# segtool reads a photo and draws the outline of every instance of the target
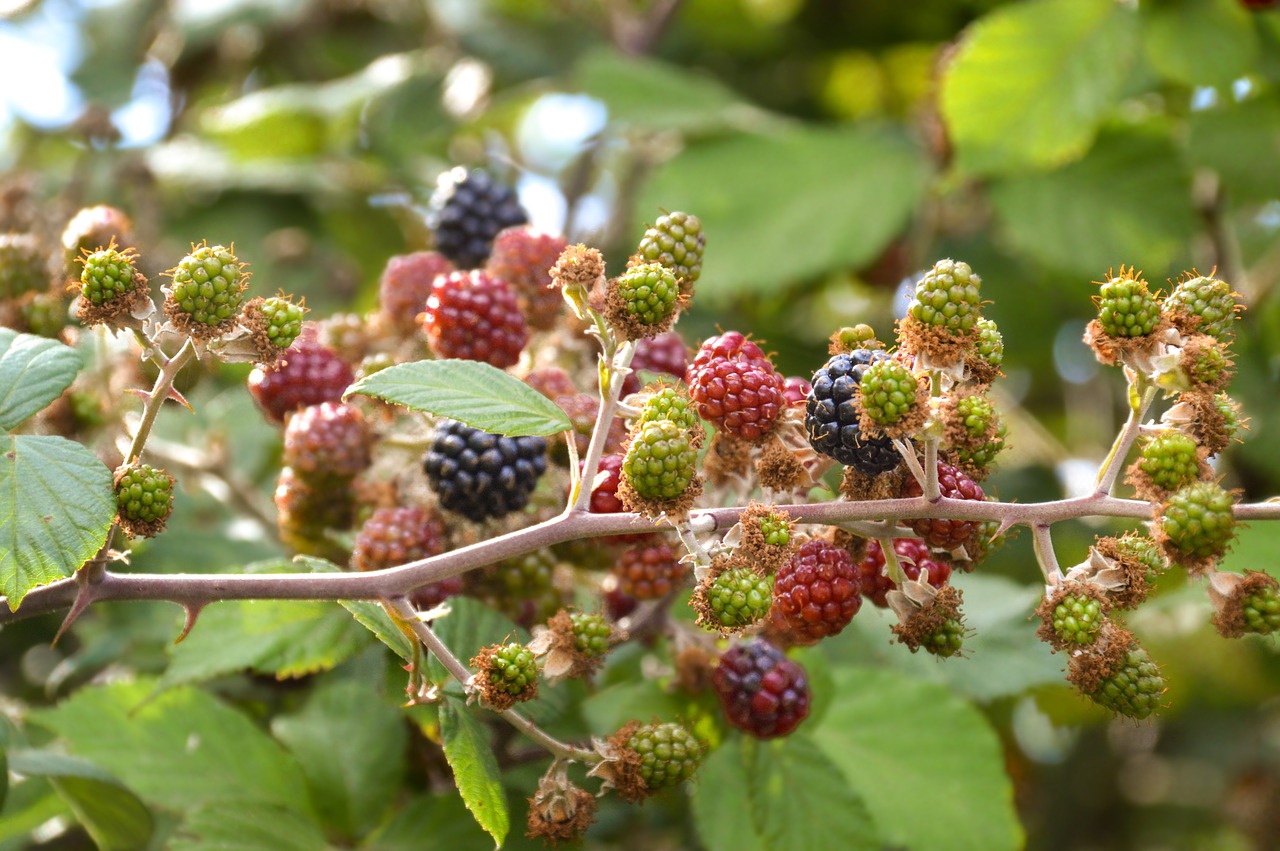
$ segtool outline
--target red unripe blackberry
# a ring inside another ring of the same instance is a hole
[[[380,278],[378,299],[381,312],[394,324],[405,329],[411,329],[417,326],[417,316],[422,313],[431,294],[436,277],[454,271],[453,264],[443,255],[435,251],[423,251],[404,255],[393,256],[389,259]]]
[[[354,406],[342,403],[326,402],[301,409],[289,419],[284,435],[283,462],[301,475],[314,480],[327,477],[352,478],[365,469],[370,462],[368,426],[362,413]]]
[[[445,547],[444,528],[437,516],[420,506],[378,508],[365,522],[356,536],[351,561],[352,568],[362,571],[378,570],[393,567],[442,553]]]
[[[712,363],[724,360],[745,361],[755,363],[771,363],[768,357],[756,343],[738,331],[729,331],[709,339],[703,342],[693,361],[688,367],[685,373],[686,383],[692,384],[694,375]]]
[[[528,330],[514,291],[507,283],[482,271],[475,270],[468,272],[454,272],[438,279],[426,303],[422,321],[431,349],[440,357],[465,359],[485,362],[502,369],[515,365],[528,339]]]
[[[793,731],[808,715],[810,704],[810,691],[806,673],[802,666],[786,657],[779,648],[764,639],[753,639],[730,648],[722,655],[712,677],[712,684],[728,720],[733,726],[758,738],[765,739],[785,735]]]
[[[355,380],[350,367],[330,348],[311,340],[299,339],[288,348],[275,366],[267,369],[257,368],[251,374],[248,380],[249,391],[268,419],[281,424],[289,414],[301,407],[328,402],[339,402],[345,390]]]
[[[541,232],[527,226],[506,228],[494,239],[492,250],[485,268],[491,274],[505,281],[515,289],[521,309],[530,325],[536,328],[547,329],[553,327],[565,305],[561,289],[551,286],[550,269],[555,265],[566,246],[566,241],[560,236]]]
[[[757,440],[768,432],[787,403],[783,395],[783,381],[768,360],[742,361],[725,359],[712,361],[692,374],[688,389],[700,416],[716,425],[721,431],[745,440]]]
[[[641,545],[631,547],[621,552],[612,570],[621,591],[638,600],[658,599],[670,593],[685,578],[686,566],[680,562],[680,555],[667,545],[662,543],[647,546]]]
[[[784,378],[782,390],[784,398],[789,406],[806,404],[808,395],[812,392],[812,385],[807,379],[797,376]]]
[[[928,568],[929,584],[939,589],[946,585],[952,572],[952,564],[933,555],[926,544],[918,538],[896,538],[893,543],[900,567],[909,580],[918,580],[922,569]],[[887,608],[885,594],[894,589],[897,585],[884,573],[885,559],[879,541],[873,539],[868,542],[865,555],[856,567],[862,596],[880,608]]]
[[[602,455],[597,476],[597,485],[592,489],[589,507],[590,512],[604,514],[625,512],[625,508],[617,495],[618,486],[621,482],[621,472],[624,455],[619,454]],[[602,540],[615,544],[629,544],[641,542],[651,537],[652,533],[641,532],[611,536]]]
[[[631,365],[633,370],[641,370],[668,375],[678,378],[683,377],[688,365],[688,349],[684,341],[676,331],[670,331],[639,341]]]
[[[953,550],[966,544],[972,537],[980,525],[978,521],[969,521],[934,519],[918,519],[905,521],[930,546],[946,550]],[[948,498],[981,501],[986,499],[981,487],[959,469],[944,462],[938,462],[938,479],[941,495]],[[906,479],[901,497],[920,497],[924,491],[912,475]]]
[[[810,643],[842,631],[859,611],[861,604],[858,577],[851,557],[846,550],[821,539],[814,539],[805,543],[777,572],[775,579],[773,605],[796,638]]]
[[[435,247],[461,269],[473,269],[482,265],[489,256],[494,238],[504,229],[526,223],[528,218],[512,189],[496,182],[487,172],[456,167],[442,174],[437,181],[437,188],[431,199],[432,213],[428,220],[435,236]]]

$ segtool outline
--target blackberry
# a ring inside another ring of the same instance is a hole
[[[807,717],[810,707],[810,688],[804,667],[786,657],[778,647],[763,639],[753,639],[732,647],[722,655],[712,677],[712,684],[730,725],[759,738],[764,739],[788,735]]]
[[[510,284],[517,292],[520,306],[530,326],[541,329],[553,328],[564,307],[564,298],[559,288],[552,286],[550,271],[566,247],[564,237],[540,232],[527,226],[506,228],[495,238],[485,270]]]
[[[701,421],[694,409],[693,400],[681,390],[675,387],[660,387],[649,396],[635,421],[637,427],[652,422],[667,421],[672,422],[689,432],[698,432],[702,430]]]
[[[1119,714],[1138,720],[1145,719],[1158,709],[1160,698],[1165,690],[1165,682],[1158,667],[1141,647],[1131,646],[1123,660],[1110,675],[1101,679],[1096,690],[1089,695],[1094,702]]]
[[[255,368],[248,380],[249,391],[268,419],[281,424],[287,416],[298,408],[328,402],[339,402],[346,389],[355,379],[349,366],[339,358],[333,350],[315,341],[300,338],[286,350],[281,360],[271,368]]]
[[[783,391],[783,378],[778,375],[769,361],[744,361],[726,359],[712,361],[693,376],[688,389],[700,416],[713,423],[724,433],[743,440],[756,441],[770,432],[779,415],[787,406]]]
[[[136,269],[137,254],[132,249],[118,250],[113,246],[95,252],[84,257],[80,275],[79,295],[84,301],[99,307],[131,295],[145,286],[145,280]]]
[[[947,520],[923,518],[903,521],[930,546],[945,550],[953,550],[965,545],[973,536],[980,524],[976,521]],[[940,461],[937,470],[940,494],[946,498],[985,501],[984,491],[971,478],[958,468]],[[900,493],[903,498],[920,497],[924,492],[914,476],[908,476]]]
[[[610,648],[612,629],[602,614],[574,612],[570,614],[576,650],[588,659],[597,659],[606,655]]]
[[[444,526],[434,514],[419,506],[378,508],[364,523],[356,537],[352,553],[351,565],[355,570],[366,571],[386,569],[442,553],[445,548]]]
[[[625,512],[625,508],[617,493],[621,480],[621,471],[624,458],[622,454],[609,454],[601,457],[595,486],[592,491],[589,506],[590,512],[604,514]],[[653,533],[641,532],[611,536],[603,540],[615,544],[629,544],[643,541],[651,537]]]
[[[680,561],[680,556],[667,545],[659,544],[633,546],[620,553],[612,570],[618,589],[628,596],[638,600],[658,599],[672,592],[685,576],[688,568]]]
[[[556,557],[550,550],[541,549],[485,568],[473,577],[469,593],[501,612],[526,629],[545,621],[557,612],[564,604],[559,591],[555,586]]]
[[[684,376],[688,363],[688,350],[683,340],[676,331],[668,331],[653,337],[643,339],[637,343],[636,350],[630,366],[635,372],[644,371],[680,378]]]
[[[19,297],[27,293],[46,289],[49,285],[48,258],[37,236],[27,233],[2,233],[0,237],[0,298],[6,299]]]
[[[476,685],[484,702],[496,711],[502,711],[509,708],[515,703],[536,698],[538,689],[538,669],[535,655],[527,648],[518,642],[504,645],[493,645],[482,649],[478,655],[471,660],[471,666],[476,669]]]
[[[1200,461],[1194,439],[1182,432],[1174,430],[1165,430],[1150,436],[1144,443],[1132,471],[1134,475],[1142,477],[1159,491],[1172,492],[1198,480],[1200,475]]]
[[[928,569],[929,584],[939,590],[948,582],[953,569],[949,562],[934,555],[923,541],[917,538],[897,538],[892,541],[899,565],[909,580],[918,581],[922,571]],[[865,554],[856,566],[859,586],[862,597],[880,608],[887,608],[886,594],[898,586],[885,573],[885,558],[879,540],[868,540]]]
[[[1054,648],[1072,650],[1081,646],[1095,644],[1107,623],[1108,604],[1098,589],[1081,582],[1069,581],[1060,585],[1042,601],[1036,610],[1041,622],[1036,635]]]
[[[197,246],[168,273],[172,280],[164,310],[180,329],[202,340],[217,336],[229,329],[238,317],[245,290],[248,286],[248,272],[230,248],[203,243]]]
[[[456,167],[440,175],[431,201],[432,213],[428,221],[434,232],[436,249],[461,269],[474,269],[484,264],[490,253],[493,240],[503,229],[527,223],[528,217],[520,205],[515,190],[496,182],[487,172],[477,169],[469,171],[462,167]]]
[[[812,385],[807,379],[797,376],[785,378],[782,390],[784,398],[789,406],[805,405],[809,395],[812,391]]]
[[[115,483],[117,518],[123,530],[131,537],[152,537],[162,531],[172,510],[174,478],[163,470],[146,465],[139,465],[123,471]]]
[[[632,435],[622,468],[623,477],[634,493],[644,500],[674,500],[680,498],[692,484],[697,473],[697,452],[687,430],[670,421],[654,421],[638,427]]]
[[[859,423],[859,386],[866,369],[874,363],[888,359],[889,355],[882,350],[861,349],[848,353],[835,355],[813,375],[812,391],[807,400],[805,422],[809,440],[814,449],[868,476],[873,476],[896,469],[902,459],[888,437],[863,438]]]
[[[333,488],[330,483],[317,483],[285,466],[281,471],[274,494],[274,501],[278,511],[277,525],[281,542],[294,552],[322,557],[340,563],[350,556],[330,534],[349,527],[354,517],[354,498],[349,488]]]
[[[1179,330],[1186,334],[1195,333],[1206,334],[1222,340],[1229,340],[1233,332],[1233,325],[1239,306],[1229,284],[1216,278],[1203,276],[1190,276],[1179,282],[1165,298],[1162,305],[1163,312]]]
[[[692,384],[698,372],[712,364],[726,360],[772,365],[771,361],[758,344],[738,331],[729,331],[703,341],[693,360],[686,369],[684,376],[687,384]]]
[[[631,732],[626,741],[626,747],[639,757],[638,775],[644,786],[650,794],[679,784],[691,778],[700,764],[702,755],[702,746],[694,736],[681,725],[672,723],[642,725]]]
[[[487,433],[452,420],[446,420],[440,426],[423,463],[430,484],[445,509],[456,512],[476,523],[491,517],[501,517],[524,508],[546,467],[546,439],[534,436],[510,437]]]
[[[979,361],[989,370],[997,372],[1003,363],[1004,349],[1003,337],[994,320],[982,318],[974,326],[978,331],[978,338],[975,345],[975,353]]]
[[[701,586],[695,596],[695,606],[699,611],[699,623],[712,629],[735,630],[755,624],[768,614],[771,603],[772,580],[746,567],[735,567],[723,571]]]
[[[1235,533],[1234,500],[1231,494],[1214,482],[1195,482],[1181,489],[1168,498],[1162,507],[1156,521],[1157,539],[1167,556],[1173,561],[1190,566],[1200,566],[1219,557],[1225,552]]]
[[[1095,299],[1098,309],[1098,321],[1103,331],[1110,336],[1122,338],[1146,336],[1153,332],[1160,319],[1160,308],[1154,296],[1149,292],[1147,282],[1139,277],[1133,269],[1122,266],[1120,275],[1102,283],[1099,294]]]
[[[891,359],[882,359],[868,366],[859,385],[859,395],[864,413],[874,423],[884,426],[899,423],[920,407],[918,398],[919,382],[915,375],[903,365]]]
[[[458,358],[485,362],[503,370],[517,363],[529,336],[526,324],[514,291],[507,283],[482,271],[473,270],[468,272],[454,272],[437,279],[433,290],[426,302],[422,323],[432,350],[441,358]]]
[[[417,316],[422,313],[431,294],[436,277],[455,271],[452,264],[444,255],[434,251],[423,251],[404,255],[393,256],[388,260],[379,280],[378,300],[380,312],[395,326],[403,330],[410,330],[417,327]]]
[[[699,279],[706,237],[702,232],[702,224],[696,216],[677,211],[661,216],[652,227],[647,229],[638,246],[637,255],[643,262],[658,263],[668,268],[680,279],[682,288],[686,290]]]
[[[980,279],[966,263],[949,259],[939,260],[917,283],[914,297],[908,309],[908,316],[924,326],[946,329],[949,333],[958,334],[971,330],[981,318]]]
[[[360,410],[349,404],[325,402],[301,409],[289,419],[284,435],[283,462],[301,475],[318,482],[323,479],[352,479],[370,464],[370,437],[366,421]]]
[[[862,606],[857,574],[851,556],[847,551],[821,539],[814,539],[805,543],[777,572],[774,585],[773,603],[794,636],[799,639],[811,643],[827,636],[838,634],[848,625]]]

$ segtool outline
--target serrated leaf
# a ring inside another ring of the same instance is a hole
[[[383,643],[391,649],[406,662],[413,662],[413,642],[393,620],[381,604],[373,601],[351,600],[338,601],[354,618],[357,622],[371,632]],[[295,557],[295,562],[305,565],[314,572],[327,573],[343,572],[338,565],[317,557],[300,555]]]
[[[455,782],[464,802],[478,824],[493,837],[497,847],[501,847],[510,828],[509,814],[496,757],[489,742],[489,734],[484,725],[472,715],[461,701],[448,697],[440,707],[441,734],[446,758],[453,772]]]
[[[736,135],[692,145],[662,167],[648,184],[635,210],[636,219],[651,222],[661,209],[686,211],[699,216],[708,239],[704,272],[697,285],[699,300],[725,303],[741,298],[744,292],[766,292],[831,270],[863,265],[875,259],[908,222],[927,185],[929,170],[921,151],[903,136],[873,128],[861,127],[849,129],[793,129],[771,135]]]
[[[351,619],[341,607],[331,602],[261,600],[220,602],[210,605],[200,616],[194,629],[182,642],[169,647],[171,661],[157,687],[163,689],[244,670],[286,678],[303,676],[331,669],[368,645],[368,633]],[[288,561],[275,560],[247,566],[244,572],[254,574],[289,572],[293,568]]]
[[[0,429],[8,430],[13,428],[54,401],[71,384],[82,365],[80,353],[52,339],[17,332],[8,328],[0,328]]]
[[[1258,40],[1250,12],[1236,0],[1164,0],[1158,3],[1142,3],[1139,7],[1143,28],[1143,38],[1147,62],[1164,77],[1188,85],[1227,86],[1252,70],[1258,53]]]
[[[289,748],[301,765],[318,812],[323,821],[350,839],[360,837],[377,825],[393,801],[404,777],[407,739],[402,713],[371,694],[364,682],[340,681],[321,685],[309,698],[301,712],[276,717],[272,723],[272,733]]]
[[[306,787],[297,763],[246,716],[199,689],[183,687],[155,694],[153,681],[142,680],[82,688],[56,707],[30,712],[29,720],[58,734],[73,754],[88,760],[119,778],[147,802],[182,811],[213,804],[251,800],[263,805],[306,813],[308,806]]]
[[[970,172],[996,174],[1054,167],[1078,158],[1088,149],[1100,124],[1118,100],[1137,51],[1137,31],[1133,10],[1112,0],[1035,0],[998,8],[974,23],[944,74],[940,104],[960,169]]]
[[[191,812],[165,846],[173,851],[327,851],[333,847],[326,840],[322,830],[312,819],[296,811],[255,801],[241,801],[203,807]]]
[[[72,575],[103,546],[116,514],[111,472],[89,449],[59,436],[5,435],[0,438],[0,587],[11,610],[16,610],[26,594],[32,589]]]
[[[1125,264],[1150,271],[1156,284],[1183,254],[1198,226],[1191,193],[1191,176],[1171,142],[1160,136],[1131,133],[1105,133],[1086,158],[1054,172],[1007,179],[992,186],[991,197],[1005,234],[1015,249],[1047,266],[1098,281],[1108,269]]]
[[[451,359],[398,364],[367,376],[349,387],[345,395],[363,394],[416,410],[454,419],[487,432],[512,436],[541,436],[557,434],[573,427],[566,413],[549,399],[518,379],[488,364],[476,361]]]
[[[75,814],[76,818],[100,849],[128,851],[146,846],[154,829],[151,813],[139,798],[116,779],[89,762],[54,752],[37,750],[16,750],[11,753],[10,769],[25,776],[46,778]],[[3,771],[3,756],[0,752],[0,771]]]
[[[848,780],[865,802],[886,844],[914,848],[946,848],[952,851],[996,851],[1021,848],[1025,838],[1014,807],[1012,785],[1004,770],[1003,755],[998,738],[981,713],[940,685],[925,682],[894,672],[869,669],[842,669],[835,674],[837,696],[823,721],[806,732]]]

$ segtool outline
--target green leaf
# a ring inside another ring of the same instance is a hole
[[[468,597],[453,597],[448,602],[450,611],[447,615],[431,622],[432,628],[440,639],[465,665],[484,647],[513,640],[525,641],[530,636],[504,615],[476,600]],[[435,684],[443,684],[450,680],[451,676],[441,663],[432,654],[428,664],[428,674]]]
[[[0,813],[0,848],[8,851],[32,847],[29,842],[22,842],[23,838],[53,818],[74,818],[74,814],[45,778],[31,777],[14,782],[5,807]]]
[[[1110,269],[1125,264],[1148,270],[1157,284],[1175,262],[1181,259],[1198,225],[1191,194],[1191,178],[1172,143],[1162,137],[1143,134],[1105,134],[1085,159],[1054,172],[1007,179],[991,187],[991,196],[1005,235],[1017,250],[1047,266],[1097,280]]]
[[[0,438],[0,586],[12,611],[17,609],[25,595],[32,589],[72,575],[104,545],[116,513],[111,471],[87,448],[59,436],[5,435]]]
[[[321,829],[311,818],[294,810],[250,800],[204,806],[190,813],[166,846],[174,851],[325,851],[333,847],[327,842]]]
[[[482,723],[472,715],[461,701],[448,696],[440,708],[441,731],[445,756],[453,772],[455,782],[464,802],[478,824],[493,837],[497,847],[501,847],[509,830],[510,824],[506,796],[501,784],[497,761],[490,744],[488,731]]]
[[[301,765],[317,810],[324,822],[350,838],[361,837],[381,821],[381,817],[395,799],[399,787],[404,778],[407,736],[402,713],[379,699],[363,682],[340,681],[324,684],[311,694],[304,708],[295,714],[276,717],[272,724],[272,733],[289,748]]]
[[[1035,0],[1001,7],[974,24],[945,73],[941,93],[941,108],[961,170],[979,173],[1006,173],[1054,167],[1078,158],[1089,148],[1099,125],[1117,101],[1135,58],[1137,35],[1134,12],[1113,0]]]
[[[421,851],[425,837],[430,837],[434,846],[441,848],[477,848],[485,841],[484,835],[473,818],[471,818],[461,797],[449,794],[432,797],[421,797],[410,800],[387,824],[360,846],[363,851]]]
[[[865,802],[887,844],[915,848],[946,848],[952,851],[995,851],[1022,848],[1024,837],[1013,803],[1012,785],[1004,770],[1004,762],[999,740],[981,713],[940,686],[888,671],[868,669],[845,669],[835,672],[837,696],[822,723],[806,732],[836,765]]]
[[[161,689],[203,680],[247,669],[281,678],[299,677],[331,669],[368,645],[368,634],[337,605],[330,602],[263,600],[215,603],[206,609],[187,638],[169,648],[171,661],[157,687]],[[294,567],[283,559],[246,566],[245,574],[288,573]]]
[[[574,79],[579,90],[601,101],[607,106],[610,124],[650,131],[673,131],[689,133],[704,133],[730,127],[745,128],[776,120],[763,111],[747,103],[713,77],[700,75],[688,68],[671,66],[651,59],[627,56],[615,50],[600,49],[589,52],[580,60],[575,70]]]
[[[476,361],[451,359],[400,364],[374,373],[362,379],[348,389],[346,395],[361,394],[375,397],[416,410],[451,418],[487,432],[511,436],[552,435],[569,429],[572,425],[567,415],[553,402],[518,379],[488,364]]]
[[[31,712],[30,720],[59,734],[72,752],[107,770],[148,801],[178,811],[217,803],[249,801],[305,813],[308,806],[305,782],[294,759],[244,715],[197,688],[183,687],[153,695],[154,682],[140,680],[83,688],[54,708]]]
[[[28,777],[46,777],[100,849],[129,851],[146,846],[154,828],[151,813],[138,797],[114,778],[91,763],[61,754],[37,750],[14,750],[11,755],[10,769]],[[0,755],[0,771],[3,771],[3,759]]]
[[[831,129],[793,129],[773,135],[737,135],[693,145],[662,167],[648,184],[635,211],[638,219],[651,222],[661,209],[688,211],[700,217],[707,237],[706,272],[698,282],[698,298],[729,304],[745,292],[768,292],[795,281],[873,260],[906,225],[921,199],[928,180],[928,168],[918,148],[901,135],[872,127]]]
[[[0,746],[0,811],[3,811],[9,788],[8,769],[8,764],[5,747]]]
[[[1161,0],[1139,4],[1146,58],[1154,69],[1168,79],[1191,86],[1203,85],[1224,87],[1253,70],[1258,52],[1258,40],[1251,14],[1238,0]]]
[[[692,786],[691,803],[695,828],[707,851],[767,851],[757,821],[748,773],[755,770],[754,760],[748,758],[743,737],[733,733],[714,751],[707,756],[698,771],[697,782]],[[847,781],[840,777],[841,785],[848,789]]]
[[[338,602],[349,611],[356,621],[374,634],[379,640],[390,648],[406,662],[412,662],[414,650],[413,642],[396,624],[380,603],[372,601],[344,600]],[[314,572],[327,573],[343,572],[338,565],[317,557],[301,555],[295,556],[294,561],[307,566]]]
[[[1194,165],[1215,170],[1233,199],[1262,201],[1280,196],[1280,95],[1273,92],[1237,102],[1226,102],[1214,107],[1191,113],[1188,145],[1189,158]]]
[[[54,401],[71,383],[81,367],[81,356],[77,351],[52,339],[17,332],[8,328],[0,328],[0,429],[8,430],[13,428]]]

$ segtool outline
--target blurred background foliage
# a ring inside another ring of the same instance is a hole
[[[156,270],[172,265],[191,241],[232,242],[255,269],[255,290],[303,294],[316,315],[369,309],[388,257],[430,246],[423,213],[437,176],[454,163],[483,164],[517,186],[534,224],[603,247],[616,270],[645,226],[665,209],[697,213],[710,239],[695,306],[681,327],[690,342],[721,326],[766,339],[785,373],[808,374],[825,359],[825,338],[836,326],[868,321],[885,336],[915,274],[945,255],[967,260],[980,274],[1006,343],[1005,379],[997,385],[1014,448],[987,489],[1007,499],[1042,500],[1086,489],[1124,415],[1123,381],[1079,343],[1097,281],[1122,264],[1138,266],[1155,287],[1189,269],[1216,269],[1250,304],[1238,330],[1236,395],[1252,418],[1252,432],[1218,461],[1218,471],[1250,500],[1280,493],[1280,457],[1268,437],[1280,424],[1275,389],[1280,356],[1280,12],[1233,0],[915,0],[172,0],[6,0],[0,9],[0,172],[46,201],[51,220],[92,203],[113,203],[133,215],[144,260]],[[997,728],[1029,848],[1267,848],[1280,846],[1280,660],[1270,641],[1223,642],[1210,630],[1203,592],[1173,578],[1132,623],[1169,678],[1168,710],[1153,724],[1113,723],[1068,690],[1025,620],[1037,594],[1029,541],[1015,541],[966,590],[978,635],[971,660],[942,664],[889,651],[882,624],[864,617],[835,655],[899,670],[977,704]],[[169,607],[104,606],[52,650],[53,622],[26,622],[0,635],[0,680],[7,696],[44,704],[105,671],[163,672],[175,621]],[[194,489],[179,498],[180,534],[163,535],[134,559],[139,570],[230,570],[279,552],[261,530],[228,523],[228,509]],[[235,445],[245,479],[269,489],[275,434],[257,421],[233,371],[198,389],[198,418],[167,416],[166,437]],[[84,844],[77,829],[29,832],[66,811],[29,788],[0,815],[0,847]],[[624,847],[681,847],[693,837],[678,826],[685,814],[648,807],[629,839],[621,811],[607,814],[604,837]],[[1280,572],[1280,533],[1259,522],[1242,537],[1226,567]],[[263,716],[279,700],[268,681],[220,680],[220,692]],[[1056,534],[1061,559],[1073,564],[1105,525],[1070,524]],[[418,816],[441,829],[466,815],[438,801]],[[908,794],[927,820],[934,792],[925,783]],[[350,695],[329,686],[336,707]]]

